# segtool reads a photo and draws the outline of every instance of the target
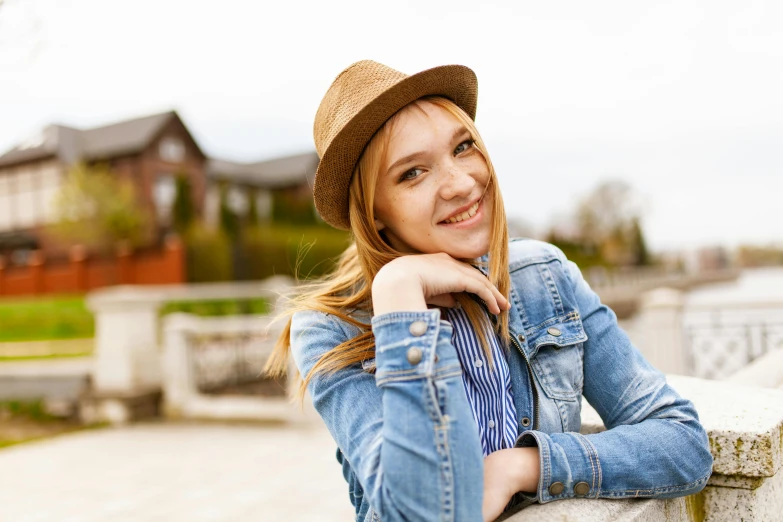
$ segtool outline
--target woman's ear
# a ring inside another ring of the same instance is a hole
[[[374,222],[376,230],[379,231],[383,230],[385,228],[385,224],[383,224],[380,220],[376,219],[375,218]]]

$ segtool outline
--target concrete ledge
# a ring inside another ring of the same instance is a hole
[[[509,522],[612,522],[616,521],[631,522],[690,522],[694,520],[699,520],[697,513],[700,508],[685,498],[679,498],[662,500],[648,499],[599,500],[591,499],[573,499],[557,501],[542,505],[535,504],[525,508],[521,511],[502,520]]]
[[[758,388],[724,381],[712,381],[680,376],[668,375],[667,380],[681,395],[693,401],[703,424],[709,435],[711,449],[714,459],[713,472],[722,475],[755,478],[771,477],[777,473],[783,463],[783,390]],[[600,418],[593,408],[583,401],[582,420],[582,433],[593,433],[605,429]]]
[[[763,522],[779,520],[783,520],[783,473],[777,473],[773,478],[755,480],[756,487],[713,487],[711,478],[710,485],[698,495],[706,521],[725,521]]]

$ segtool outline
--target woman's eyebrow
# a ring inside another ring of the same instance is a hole
[[[426,151],[419,151],[407,155],[397,160],[389,166],[387,170],[387,174],[393,170],[397,166],[410,162],[418,157],[426,154]],[[456,128],[452,136],[451,141],[453,141],[466,134],[469,134],[469,131],[463,126],[461,125],[457,128]]]

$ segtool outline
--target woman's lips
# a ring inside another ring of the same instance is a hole
[[[470,217],[461,221],[453,222],[443,221],[439,223],[439,225],[446,226],[453,228],[467,228],[478,222],[483,214],[483,197],[477,202],[478,206],[473,216]]]

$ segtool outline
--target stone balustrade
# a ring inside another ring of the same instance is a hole
[[[86,422],[108,422],[116,424],[127,422],[136,417],[159,414],[157,406],[160,402],[163,383],[160,315],[159,310],[165,302],[176,301],[266,298],[278,305],[279,297],[289,290],[295,282],[291,278],[279,276],[256,282],[228,283],[210,283],[179,285],[116,286],[94,291],[88,295],[87,304],[95,318],[95,350],[91,392],[80,404],[81,417]]]
[[[163,411],[166,417],[172,419],[183,418],[209,420],[252,420],[268,422],[312,422],[314,412],[311,407],[299,408],[292,405],[288,398],[294,392],[288,389],[283,396],[241,396],[237,395],[217,396],[200,392],[197,385],[198,365],[194,362],[196,349],[194,339],[213,337],[227,339],[234,345],[231,353],[226,353],[225,347],[217,345],[216,350],[221,360],[212,359],[211,363],[223,369],[224,376],[232,377],[230,368],[225,365],[242,352],[250,359],[259,363],[253,372],[260,372],[262,364],[271,352],[282,327],[282,321],[274,322],[271,315],[257,315],[222,317],[199,317],[182,313],[175,313],[164,318],[163,387]]]

